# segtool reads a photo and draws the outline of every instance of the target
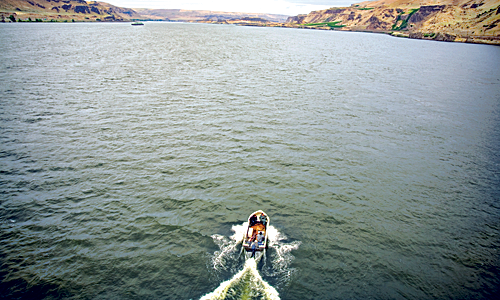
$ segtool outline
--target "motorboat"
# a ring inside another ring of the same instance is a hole
[[[267,248],[268,244],[268,230],[270,222],[270,218],[266,213],[261,210],[258,210],[250,215],[248,218],[248,226],[243,239],[242,248],[245,252],[245,256],[248,258],[254,257],[257,261],[262,256]]]
[[[134,22],[130,25],[137,26],[144,25],[144,23],[137,21],[138,22]]]

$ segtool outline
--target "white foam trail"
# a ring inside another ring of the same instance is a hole
[[[225,299],[226,297],[232,299],[252,299],[256,298],[263,299],[279,299],[279,295],[276,289],[263,280],[257,269],[257,264],[255,259],[247,259],[244,268],[235,275],[231,279],[224,282],[214,291],[202,297],[203,300],[212,299]],[[284,234],[280,233],[276,228],[271,225],[267,229],[269,249],[275,249],[265,255],[270,257],[271,264],[270,268],[266,267],[266,259],[264,259],[264,266],[262,272],[267,276],[276,278],[279,285],[288,283],[295,270],[289,267],[294,258],[290,251],[297,249],[300,245],[299,241],[288,243],[284,242],[287,238]],[[215,234],[212,237],[215,243],[219,246],[220,250],[214,252],[211,260],[213,269],[219,272],[223,270],[237,271],[233,269],[238,263],[239,259],[238,246],[242,242],[248,226],[248,222],[245,222],[240,225],[233,225],[231,230],[235,233],[229,237]]]
[[[291,243],[286,243],[282,241],[288,238],[283,234],[278,231],[274,226],[270,226],[268,230],[268,237],[269,247],[274,249],[275,253],[271,257],[272,259],[271,264],[273,271],[274,275],[279,278],[279,284],[286,284],[290,279],[295,270],[289,267],[291,263],[295,257],[291,253],[292,250],[298,249],[301,243],[300,241],[295,241]]]
[[[279,232],[276,228],[271,225],[268,229],[267,231],[268,237],[268,241],[270,245],[277,243],[281,240],[285,239],[286,237]]]
[[[233,225],[231,230],[235,232],[231,238],[234,241],[238,243],[242,241],[243,241],[244,236],[246,233],[247,228],[248,226],[248,222],[244,222],[243,224],[239,225]]]
[[[240,225],[233,225],[231,229],[234,233],[229,239],[226,237],[218,234],[212,235],[214,242],[219,246],[220,250],[216,251],[212,257],[212,267],[216,270],[225,269],[227,259],[235,260],[231,255],[236,252],[238,244],[242,242],[248,226],[248,222],[245,222]],[[267,231],[269,247],[275,249],[276,253],[272,258],[273,269],[280,271],[286,270],[294,258],[290,253],[293,250],[297,250],[301,243],[297,241],[288,244],[281,241],[288,239],[285,235],[281,233],[274,227],[270,225]]]
[[[271,263],[274,271],[279,279],[278,281],[280,285],[288,283],[291,278],[292,274],[297,270],[289,267],[291,263],[295,257],[290,252],[299,248],[301,242],[296,241],[289,244],[276,244],[272,246],[276,251],[276,255],[272,259]]]
[[[224,236],[215,234],[211,236],[216,244],[218,245],[220,249],[219,251],[215,251],[213,256],[212,259],[212,267],[216,270],[218,270],[225,265],[225,262],[226,258],[230,256],[230,253],[234,252],[236,249],[237,245],[236,243],[232,243],[225,237]]]
[[[248,222],[244,222],[243,224],[239,225],[233,225],[231,230],[235,233],[229,238],[232,240],[228,240],[225,236],[215,234],[211,236],[216,244],[219,246],[220,250],[215,252],[212,258],[212,266],[215,270],[224,269],[226,259],[231,257],[231,254],[235,252],[239,243],[242,242],[244,236],[247,228]]]
[[[251,299],[259,295],[261,299],[279,300],[279,293],[273,287],[263,280],[257,269],[257,262],[253,259],[248,259],[245,263],[244,268],[229,280],[222,283],[220,285],[217,289],[201,298],[200,300],[215,300],[224,299],[228,296],[234,296],[236,292],[240,298]]]
[[[295,258],[289,253],[293,250],[297,250],[301,243],[300,241],[296,241],[289,244],[280,241],[287,239],[287,237],[272,226],[268,229],[268,236],[269,246],[275,249],[277,254],[273,260],[273,264],[276,268],[281,267],[280,269],[288,267],[289,263]]]

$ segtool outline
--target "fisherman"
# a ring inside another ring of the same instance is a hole
[[[255,214],[251,216],[250,221],[250,226],[252,226],[256,224],[257,222],[257,217]]]
[[[252,241],[251,247],[252,253],[251,258],[255,258],[255,256],[256,250],[258,246],[258,241],[256,239]]]
[[[251,237],[250,241],[254,241],[257,237],[257,231],[254,230]]]
[[[267,222],[267,217],[262,213],[260,216],[260,221],[265,227]]]
[[[265,238],[265,236],[264,236],[262,231],[260,231],[257,237],[258,242],[261,244],[264,242]]]

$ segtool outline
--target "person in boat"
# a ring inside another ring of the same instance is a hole
[[[256,241],[257,235],[257,231],[254,230],[250,239],[250,242],[254,241],[255,239]]]
[[[262,213],[260,216],[260,221],[265,227],[267,222],[267,217]]]
[[[255,256],[256,251],[258,247],[258,241],[256,239],[252,241],[251,247],[252,253],[251,258],[254,258]]]
[[[251,216],[250,221],[250,226],[252,226],[256,224],[257,222],[257,217],[255,214]]]
[[[264,236],[262,231],[261,230],[257,236],[257,241],[261,244],[264,242],[265,238],[265,236]]]

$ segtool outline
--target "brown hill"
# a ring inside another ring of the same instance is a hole
[[[386,32],[398,36],[407,36],[405,37],[452,41],[500,44],[500,2],[496,0],[391,0],[380,0],[371,2],[362,2],[345,8],[332,8],[320,11],[314,11],[306,15],[291,17],[286,21],[288,27],[301,27],[321,29],[331,29],[357,31]]]
[[[416,8],[421,6],[438,5],[445,5],[460,6],[467,5],[467,3],[477,3],[481,1],[461,0],[377,0],[375,1],[367,1],[355,4],[354,6],[367,7],[378,7],[382,6],[391,7],[411,7]],[[482,2],[492,6],[499,5],[498,0],[487,0]]]
[[[235,21],[260,23],[273,22],[284,22],[288,16],[271,14],[248,13],[188,10],[172,9],[134,9],[118,7],[104,2],[77,0],[0,0],[0,19],[6,21],[11,21],[11,15],[17,20],[39,19],[43,21],[62,21],[66,20],[85,21],[120,21],[143,20],[181,21],[192,22],[223,22],[230,23]],[[262,18],[263,22],[255,21]],[[253,22],[248,20],[253,18]]]
[[[288,18],[285,23],[276,23],[285,21],[285,15],[239,13],[169,9],[133,9],[118,7],[104,2],[77,0],[0,0],[0,21],[26,20],[53,21],[120,21],[143,20],[163,20],[197,22],[228,23],[243,25],[301,27],[314,29],[383,32],[405,37],[451,41],[500,44],[500,0],[382,0],[361,2],[350,7],[332,8],[320,11],[314,11],[306,15],[300,15]]]
[[[235,20],[242,20],[246,18],[262,19],[268,22],[284,22],[288,16],[284,15],[257,13],[226,12],[215,11],[197,10],[167,9],[144,9],[135,9],[138,13],[142,15],[144,19],[159,20],[181,21],[186,22],[225,22]]]
[[[53,20],[58,21],[72,19],[76,21],[122,21],[140,18],[141,16],[131,9],[118,7],[104,2],[77,0],[0,0],[0,13],[5,21],[12,14],[17,20],[38,19],[45,21]]]

